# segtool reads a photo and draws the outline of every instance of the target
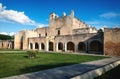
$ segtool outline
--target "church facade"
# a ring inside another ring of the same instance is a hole
[[[62,13],[64,14],[60,17],[58,17],[58,15],[54,13],[51,13],[49,16],[49,27],[37,28],[33,30],[24,30],[20,31],[15,35],[14,44],[14,49],[32,50],[50,51],[63,52],[70,53],[68,52],[86,53],[102,54],[109,55],[120,55],[120,29],[118,28],[104,28],[103,30],[99,30],[99,32],[96,28],[92,27],[91,27],[84,22],[76,18],[75,19],[74,12],[75,11],[71,11],[70,15],[66,15],[66,13]],[[111,48],[114,44],[116,49],[112,49]],[[113,35],[115,36],[112,36]],[[115,52],[117,53],[114,53]]]

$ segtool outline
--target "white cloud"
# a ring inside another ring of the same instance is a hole
[[[0,5],[0,10],[2,10],[6,9],[6,6],[2,6],[1,2]]]
[[[11,36],[17,34],[14,32],[9,32],[11,33],[4,32],[0,32],[0,34],[6,35],[10,35]]]
[[[10,32],[9,35],[12,36],[16,34],[15,32]]]
[[[7,32],[1,32],[0,34],[7,35]]]
[[[100,15],[100,17],[107,18],[112,18],[119,17],[120,15],[120,13],[110,12],[106,13],[104,13]]]
[[[0,5],[0,19],[3,20],[10,21],[11,22],[15,22],[26,25],[34,25],[35,23],[36,22],[32,20],[27,16],[26,16],[24,12],[20,12],[13,10],[6,10],[6,7],[1,5],[3,4],[1,2]]]
[[[86,21],[86,23],[91,25],[92,24],[100,24],[100,22],[98,21]]]
[[[43,27],[47,27],[49,25],[45,24],[38,24],[37,27],[42,28]]]

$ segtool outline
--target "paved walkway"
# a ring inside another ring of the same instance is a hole
[[[42,71],[31,73],[21,75],[5,78],[1,78],[4,79],[69,79],[79,75],[81,75],[87,72],[95,69],[100,68],[106,65],[110,64],[119,60],[120,60],[120,58],[114,57],[110,58],[108,58],[100,60],[89,62],[78,64],[67,66],[55,68]],[[77,79],[79,78],[74,78]]]
[[[2,51],[1,49],[0,53],[18,53],[25,52],[24,50],[16,51],[18,50],[15,51],[11,51],[13,50],[9,51],[3,51],[5,50]]]

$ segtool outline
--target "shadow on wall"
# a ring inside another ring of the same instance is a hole
[[[103,39],[104,41],[103,37],[103,33],[101,32],[102,33],[98,33],[85,41],[86,43],[87,41],[87,51],[88,53],[97,54],[103,54],[104,53],[103,49],[104,51],[103,46],[104,48]]]

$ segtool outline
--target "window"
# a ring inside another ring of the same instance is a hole
[[[58,35],[60,35],[60,30],[58,30]]]
[[[41,34],[39,34],[39,37],[41,37]]]
[[[47,32],[45,35],[47,36]]]

